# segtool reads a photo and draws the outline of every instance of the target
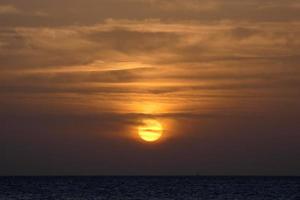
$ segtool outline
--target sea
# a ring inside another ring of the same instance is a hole
[[[300,177],[206,177],[198,176],[148,177],[138,176],[140,177],[110,176],[96,176],[94,177],[0,177],[0,200],[300,200]]]

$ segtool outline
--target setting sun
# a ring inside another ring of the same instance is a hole
[[[163,127],[162,127],[161,123],[160,123],[156,120],[150,119],[146,119],[148,120],[143,120],[143,124],[142,125],[138,127],[138,133],[141,139],[147,142],[154,142],[158,140],[159,140],[162,135],[163,131]]]

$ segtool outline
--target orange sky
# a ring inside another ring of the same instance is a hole
[[[239,1],[233,0],[73,0],[25,0],[0,0],[0,119],[2,131],[0,135],[1,156],[0,174],[202,174],[299,174],[300,163],[297,158],[300,154],[297,141],[299,141],[300,83],[300,0]],[[161,122],[166,129],[162,141],[150,147],[136,140],[136,130],[142,120],[152,118]],[[119,161],[121,155],[125,158]]]

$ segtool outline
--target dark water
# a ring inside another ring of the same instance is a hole
[[[270,200],[300,200],[300,178],[294,177],[0,177],[0,200],[31,199],[52,199],[75,200],[100,200],[104,199],[113,200],[169,200],[175,199],[182,200]]]

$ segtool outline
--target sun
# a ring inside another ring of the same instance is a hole
[[[138,133],[141,139],[147,142],[154,142],[160,139],[163,133],[163,126],[157,120],[151,119],[145,119],[144,121],[143,119],[143,124],[138,127]]]

